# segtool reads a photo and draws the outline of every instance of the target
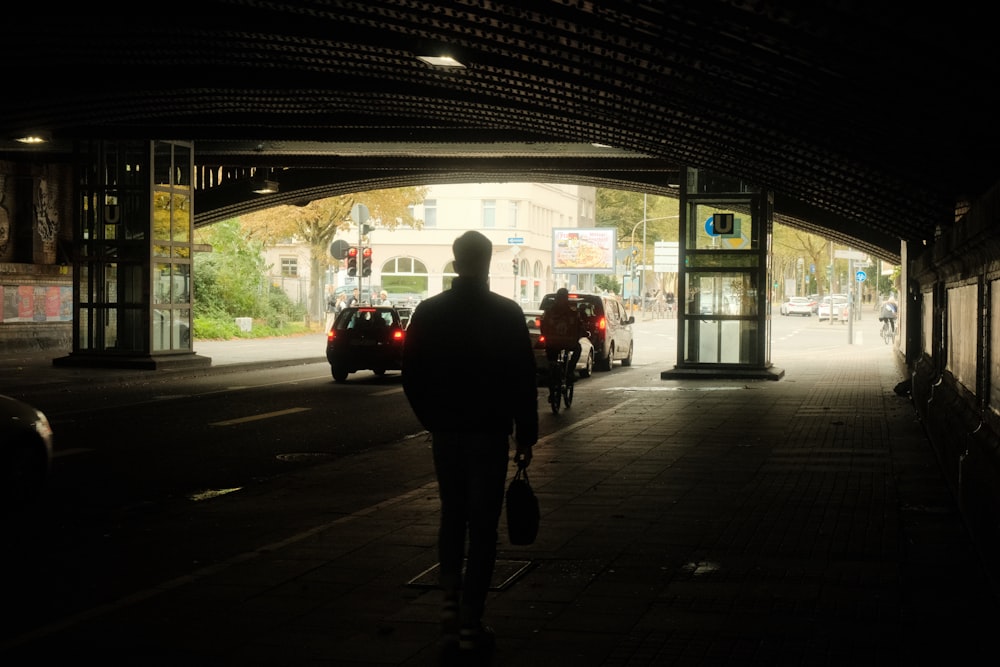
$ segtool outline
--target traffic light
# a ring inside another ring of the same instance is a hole
[[[518,261],[515,259],[513,260],[512,261],[512,265],[513,275],[518,275],[519,271]]]
[[[362,275],[366,277],[370,276],[372,268],[372,251],[370,247],[366,247],[363,249],[362,270]]]
[[[352,277],[357,276],[358,268],[358,248],[353,246],[348,249],[347,258],[348,275]]]

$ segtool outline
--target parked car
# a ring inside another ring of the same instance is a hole
[[[820,321],[829,320],[831,316],[831,300],[833,305],[832,308],[833,316],[835,321],[845,322],[849,319],[848,301],[846,295],[833,294],[825,296],[819,303],[817,315]]]
[[[388,370],[401,370],[404,336],[404,327],[396,308],[388,306],[361,306],[345,308],[336,318],[327,335],[326,357],[330,365],[333,378],[336,382],[344,382],[350,373],[368,369],[381,376]]]
[[[5,514],[25,506],[38,496],[46,484],[51,465],[53,433],[47,418],[43,412],[24,402],[6,395],[0,395],[0,485],[0,495],[0,514]]]
[[[540,377],[545,379],[548,375],[548,360],[546,356],[545,343],[541,333],[540,326],[543,310],[524,310],[525,318],[535,355],[537,369]],[[585,378],[592,374],[594,366],[594,349],[589,338],[583,336],[580,340],[581,346],[581,355],[576,367],[578,377]]]
[[[808,297],[794,297],[794,295],[781,304],[780,310],[781,316],[797,315],[802,316],[811,317],[813,313],[813,303]]]
[[[569,296],[570,302],[580,311],[595,353],[594,368],[601,371],[610,371],[615,360],[620,361],[622,366],[630,366],[633,358],[633,340],[632,325],[635,321],[634,316],[629,314],[623,302],[616,295],[571,292]],[[549,293],[542,298],[538,308],[544,311],[551,306],[555,298],[555,293]]]

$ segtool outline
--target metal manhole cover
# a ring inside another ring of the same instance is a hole
[[[490,591],[501,591],[506,589],[527,572],[533,561],[509,560],[497,559],[496,565],[490,587]],[[439,564],[435,564],[407,582],[407,586],[423,588],[439,588],[438,572]]]
[[[306,461],[331,458],[331,454],[320,452],[305,452],[303,453],[294,453],[280,454],[276,456],[279,461],[292,462]]]

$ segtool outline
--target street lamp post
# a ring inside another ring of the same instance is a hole
[[[635,248],[635,232],[638,226],[642,224],[644,228],[643,236],[645,237],[647,219],[645,217],[634,225],[630,237],[630,251]],[[634,253],[632,256],[632,272],[633,276],[631,280],[632,292],[634,293],[635,289],[635,276],[637,272],[636,259]],[[643,264],[645,264],[645,240],[643,246]],[[630,297],[631,298],[635,297],[633,293]]]
[[[647,218],[645,217],[634,225],[630,235],[630,247],[635,248],[635,232],[639,225],[643,225],[642,250],[642,258],[643,274],[645,273],[647,248],[646,241],[646,234],[647,230],[646,223],[653,221],[669,219],[675,219],[681,217],[678,215],[672,215],[653,218]],[[640,294],[641,310],[641,316],[644,317],[646,308],[644,295]],[[642,281],[643,288],[645,285],[644,274]],[[635,285],[633,280],[633,290]]]

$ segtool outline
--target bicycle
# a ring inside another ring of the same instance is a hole
[[[549,378],[549,394],[548,398],[553,414],[558,414],[562,405],[568,408],[572,405],[575,384],[571,379],[572,367],[570,363],[572,351],[565,349],[561,349],[550,371]]]
[[[887,319],[883,319],[880,334],[885,344],[889,344],[893,341],[894,333],[893,328],[891,322]]]

